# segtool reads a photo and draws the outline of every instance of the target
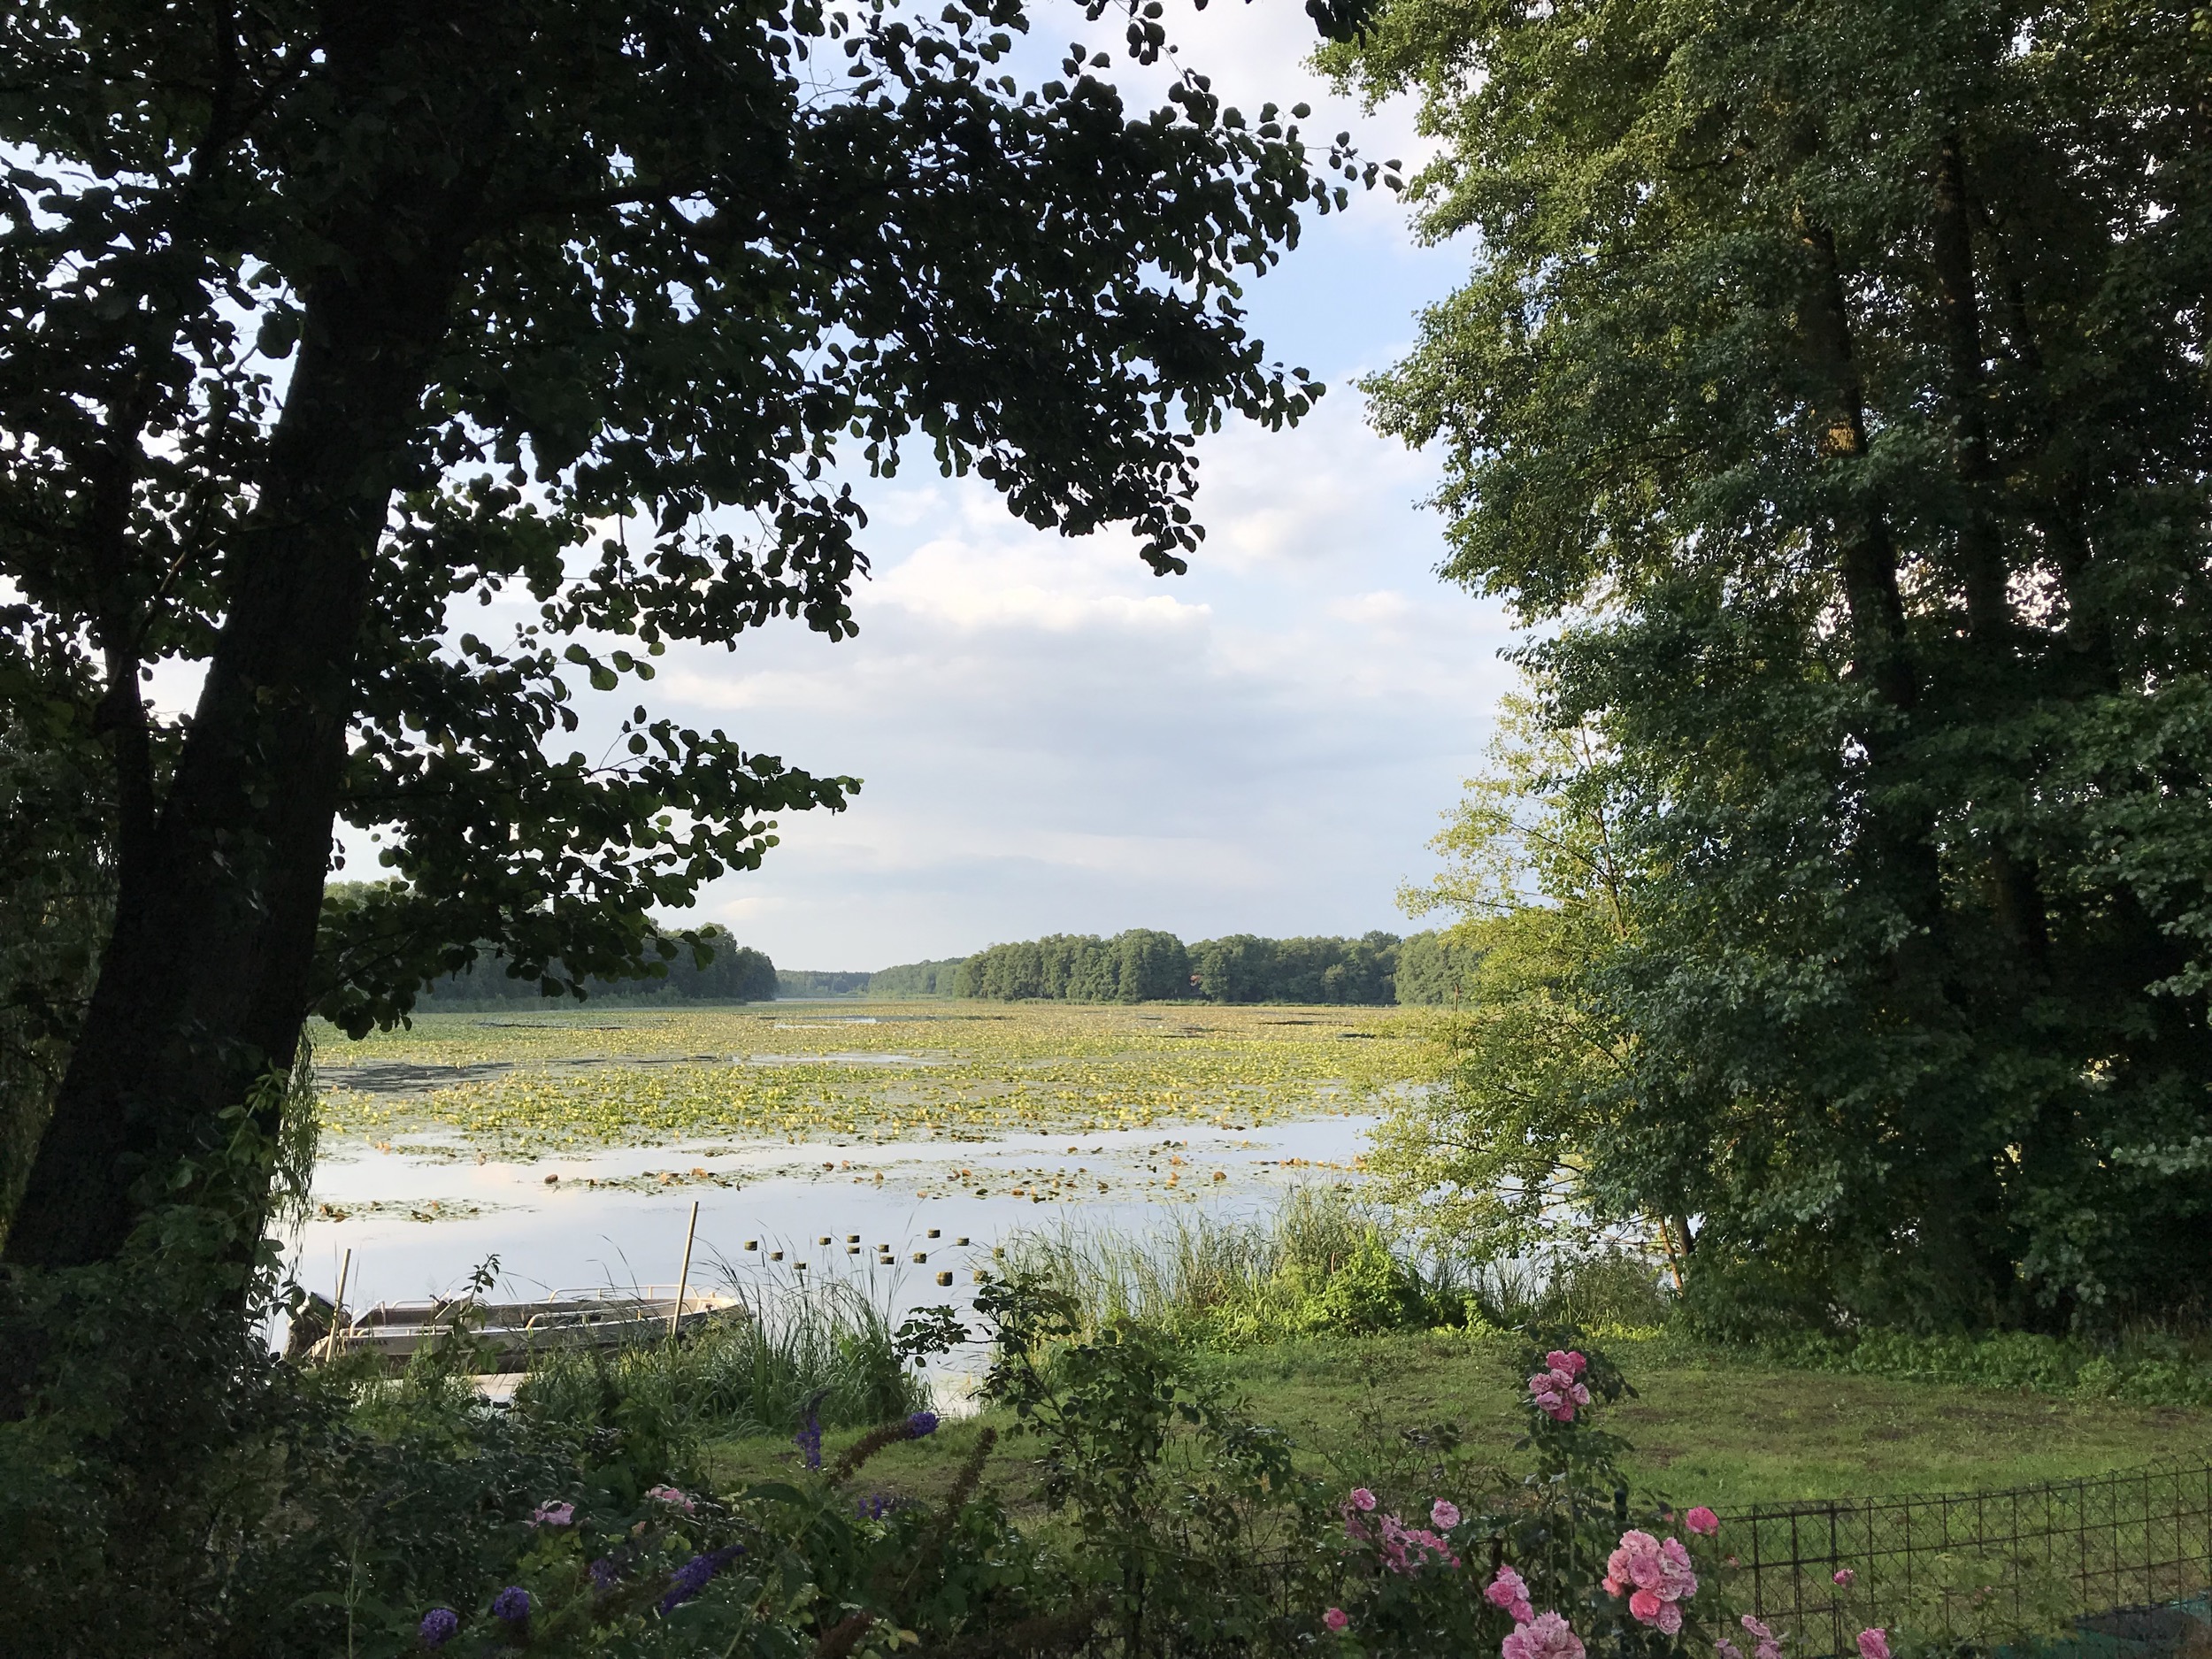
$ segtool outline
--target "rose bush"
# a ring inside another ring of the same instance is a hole
[[[1420,1438],[1440,1453],[1423,1473],[1450,1490],[1390,1492],[1382,1479],[1352,1488],[1338,1504],[1345,1586],[1321,1624],[1339,1648],[1378,1659],[1494,1653],[1504,1659],[1668,1659],[1692,1653],[1714,1654],[1732,1623],[1722,1586],[1727,1570],[1721,1517],[1702,1504],[1680,1513],[1655,1501],[1634,1512],[1617,1462],[1626,1445],[1596,1425],[1596,1409],[1633,1392],[1611,1363],[1560,1331],[1518,1367],[1529,1429],[1517,1449],[1532,1455],[1532,1471],[1477,1471],[1459,1455],[1455,1433],[1440,1425]],[[1401,1520],[1402,1511],[1426,1509],[1428,1527]]]

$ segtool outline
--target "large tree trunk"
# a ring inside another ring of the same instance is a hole
[[[328,230],[339,256],[305,294],[301,353],[271,442],[254,516],[224,556],[227,611],[174,780],[149,832],[124,836],[116,918],[90,1006],[4,1248],[7,1262],[57,1268],[107,1259],[121,1247],[152,1188],[184,1156],[211,1146],[223,1110],[244,1102],[261,1075],[291,1066],[300,1038],[354,702],[355,656],[368,596],[370,563],[411,436],[475,216],[480,167],[427,180],[422,170],[455,134],[484,116],[423,109],[412,161],[371,179]],[[370,16],[333,27],[334,79],[370,97],[386,38]]]
[[[1958,535],[1959,560],[1970,633],[1982,673],[2001,694],[2017,664],[2003,534],[1992,498],[1995,480],[1985,419],[1982,310],[1973,249],[1972,219],[1961,139],[1952,133],[1940,144],[1935,172],[1932,248],[1944,343],[1956,473],[1969,497]],[[2039,975],[2048,950],[2047,916],[2034,862],[1998,841],[1989,851],[1990,885],[1998,926],[2024,967]]]
[[[1971,218],[1960,139],[1953,133],[1939,146],[1934,180],[1932,251],[1943,340],[1956,472],[1970,497],[1959,534],[1960,566],[1971,634],[1993,651],[2000,650],[2014,631],[2002,536],[1989,494],[1994,479],[1984,404],[1982,311],[1973,252]]]
[[[1919,706],[1920,676],[1909,641],[1893,539],[1883,507],[1854,481],[1845,483],[1832,527],[1838,580],[1847,612],[1853,674],[1875,692],[1876,717],[1855,733],[1877,767],[1888,763],[1902,725]],[[1800,236],[1809,265],[1799,330],[1819,386],[1822,453],[1847,480],[1866,460],[1868,446],[1863,389],[1843,283],[1832,234],[1822,225],[1801,225]],[[1903,837],[1924,850],[1927,881],[1934,880],[1933,857],[1922,830]],[[1939,894],[1922,894],[1923,905],[1939,905]]]
[[[1848,618],[1853,675],[1874,691],[1867,718],[1855,733],[1867,752],[1867,821],[1860,850],[1863,878],[1891,894],[1907,926],[1888,962],[1893,1014],[1901,1025],[1932,1035],[1955,1025],[1952,948],[1933,810],[1914,790],[1897,788],[1922,695],[1922,677],[1907,630],[1895,543],[1884,507],[1846,471],[1832,530],[1839,580]],[[1999,1286],[2008,1259],[1993,1250],[1982,1219],[2003,1214],[2002,1195],[1972,1146],[1970,1125],[1959,1119],[1956,1101],[1938,1089],[1892,1102],[1912,1153],[1897,1165],[1896,1179],[1913,1194],[1917,1248],[1929,1285],[1955,1304],[1944,1312],[1980,1312]],[[1856,469],[1869,454],[1864,396],[1841,271],[1833,238],[1824,226],[1800,226],[1809,279],[1801,311],[1801,334],[1821,386],[1824,456],[1837,469]]]

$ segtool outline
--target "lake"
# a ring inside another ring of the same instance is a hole
[[[558,1289],[674,1285],[694,1201],[698,1203],[689,1284],[764,1294],[797,1282],[849,1284],[895,1315],[920,1304],[967,1305],[993,1248],[1018,1230],[1078,1226],[1142,1235],[1179,1208],[1255,1215],[1302,1180],[1357,1180],[1370,1125],[1391,1093],[1412,1086],[1418,1052],[1395,1010],[897,1004],[432,1014],[356,1046],[325,1036],[317,1048],[326,1120],[310,1217],[294,1244],[294,1275],[327,1296],[350,1249],[348,1306],[449,1294],[496,1255],[501,1296],[527,1297]]]

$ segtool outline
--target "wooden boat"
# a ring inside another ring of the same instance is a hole
[[[286,1352],[293,1357],[326,1362],[357,1354],[373,1354],[393,1371],[403,1371],[416,1352],[436,1344],[466,1342],[474,1348],[468,1367],[478,1374],[526,1371],[533,1357],[560,1350],[614,1348],[695,1333],[710,1326],[749,1320],[751,1310],[730,1294],[686,1290],[680,1309],[674,1286],[646,1286],[628,1294],[595,1289],[557,1291],[547,1298],[524,1302],[490,1302],[466,1296],[438,1301],[380,1303],[365,1310],[347,1310],[336,1332],[332,1333],[330,1303],[313,1296],[295,1323]]]

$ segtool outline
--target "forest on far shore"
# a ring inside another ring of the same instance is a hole
[[[1453,944],[1433,930],[1404,938],[1376,930],[1356,938],[1322,936],[1275,939],[1241,933],[1187,945],[1172,933],[1137,928],[1110,937],[1064,934],[990,947],[972,956],[904,964],[873,972],[780,970],[764,952],[739,944],[726,928],[710,925],[697,935],[712,954],[703,965],[687,948],[665,964],[665,977],[618,980],[588,978],[581,987],[592,999],[625,1002],[749,1002],[818,997],[1034,999],[1095,1003],[1182,1000],[1210,1002],[1449,1006],[1463,1001],[1479,953]],[[420,1002],[433,1007],[536,999],[546,994],[539,976],[511,977],[497,958],[486,957],[472,970],[443,976],[426,988]]]
[[[1239,933],[1187,945],[1173,933],[1133,928],[1110,937],[1064,934],[992,946],[970,956],[901,964],[872,973],[780,971],[776,978],[781,996],[944,996],[1010,1001],[1035,999],[1097,1003],[1182,1000],[1222,1003],[1262,1003],[1453,1005],[1463,1000],[1477,955],[1431,930],[1405,938],[1375,930],[1356,938],[1322,936],[1273,939]]]

